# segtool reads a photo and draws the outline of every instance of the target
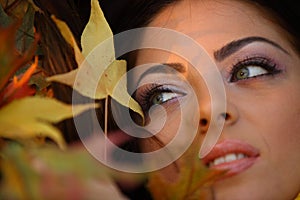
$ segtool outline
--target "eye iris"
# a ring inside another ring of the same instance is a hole
[[[152,100],[152,102],[154,105],[157,104],[162,104],[163,102],[163,95],[162,94],[158,94],[154,96]]]
[[[244,79],[248,78],[249,74],[249,70],[247,68],[243,68],[239,70],[238,71],[236,75],[237,79]]]

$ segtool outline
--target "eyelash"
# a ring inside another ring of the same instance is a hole
[[[257,78],[263,76],[274,75],[279,73],[283,70],[278,69],[277,65],[275,63],[268,59],[264,57],[249,57],[251,58],[247,58],[233,65],[230,70],[230,75],[229,82],[235,82],[244,80],[249,79]],[[267,71],[267,73],[242,79],[238,79],[237,76],[237,72],[242,69],[246,69],[248,67],[258,67],[263,69]]]
[[[154,84],[148,84],[150,85],[146,85],[142,92],[139,93],[138,101],[142,108],[144,112],[148,111],[150,108],[150,107],[154,105],[152,101],[155,95],[156,95],[164,93],[177,93],[175,92],[166,86],[162,85]],[[166,102],[171,100],[174,98],[167,100]],[[135,95],[136,97],[136,94]]]
[[[278,69],[277,65],[275,63],[268,59],[264,57],[250,57],[238,62],[231,67],[229,74],[230,74],[229,81],[230,82],[236,82],[245,80],[250,79],[259,78],[257,77],[273,75],[280,73],[282,70]],[[163,85],[155,84],[148,84],[150,85],[145,85],[142,90],[138,95],[138,98],[136,98],[140,104],[145,113],[146,112],[150,109],[150,107],[154,105],[153,101],[156,94],[157,95],[161,94],[170,93],[168,94],[176,93],[180,94],[181,92],[175,92],[167,86]],[[261,74],[250,77],[239,79],[237,77],[237,73],[242,69],[246,69],[250,67],[259,68],[260,68],[266,71]],[[164,102],[163,103],[167,102],[177,97],[171,97],[171,98]],[[136,94],[135,92],[134,96],[137,97]]]

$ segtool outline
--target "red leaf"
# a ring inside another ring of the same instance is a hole
[[[19,22],[10,26],[7,28],[2,28],[0,27],[0,61],[0,91],[3,90],[6,85],[11,77],[22,67],[31,60],[35,52],[39,36],[36,36],[35,40],[30,49],[22,55],[20,55],[16,49],[15,44],[15,39],[17,30],[19,26]]]

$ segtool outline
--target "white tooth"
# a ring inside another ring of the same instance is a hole
[[[240,152],[237,156],[237,159],[240,159],[245,158],[245,155],[241,153]]]
[[[226,162],[230,162],[236,160],[237,160],[237,156],[236,155],[232,153],[233,154],[228,154],[225,156],[225,160]]]
[[[221,157],[214,160],[214,165],[217,165],[225,162],[225,161],[224,157]]]

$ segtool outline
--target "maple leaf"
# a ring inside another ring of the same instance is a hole
[[[154,172],[149,175],[149,180],[148,187],[154,199],[165,200],[170,200],[168,199],[177,200],[189,200],[206,199],[210,199],[210,185],[225,172],[223,171],[211,170],[206,167],[201,161],[198,156],[199,149],[195,142],[182,157],[177,161],[179,169],[179,174],[175,182],[171,182],[167,180],[158,172]]]
[[[12,101],[12,102],[4,106],[0,110],[0,137],[8,138],[13,139],[30,139],[39,136],[43,137],[47,137],[51,139],[58,144],[60,148],[64,149],[66,145],[62,136],[62,135],[58,129],[54,127],[51,123],[56,123],[63,120],[77,115],[87,110],[96,106],[95,104],[75,105],[74,106],[65,104],[51,98],[44,98],[36,96],[34,97],[28,97]]]
[[[59,82],[70,86],[83,95],[95,99],[102,99],[107,98],[110,96],[122,105],[127,107],[140,114],[143,118],[143,111],[137,102],[128,94],[126,84],[127,86],[126,75],[126,61],[122,60],[115,60],[115,56],[113,40],[113,34],[106,20],[97,0],[91,0],[91,13],[90,18],[82,34],[81,38],[82,52],[80,52],[73,35],[67,25],[63,22],[53,17],[53,19],[66,41],[73,47],[75,54],[75,58],[79,68],[64,74],[59,74],[48,78],[47,80]],[[96,47],[101,43],[101,49]],[[120,81],[121,79],[121,83],[117,83]]]

